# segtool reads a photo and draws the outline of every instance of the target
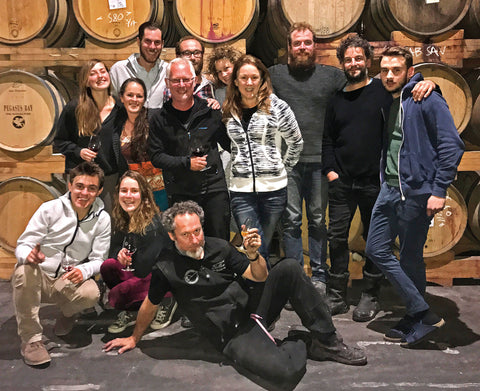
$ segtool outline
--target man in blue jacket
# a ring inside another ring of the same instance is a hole
[[[443,319],[431,311],[424,298],[426,287],[426,277],[423,250],[431,220],[435,214],[444,208],[447,188],[454,179],[464,148],[445,100],[436,91],[420,102],[414,102],[411,91],[423,78],[421,74],[414,74],[412,55],[407,49],[399,47],[387,48],[381,58],[381,79],[384,86],[394,97],[386,124],[387,128],[381,163],[381,189],[372,213],[366,249],[367,256],[379,267],[392,284],[406,305],[406,315],[383,336],[386,340],[409,345],[416,344],[445,323]],[[400,260],[392,253],[392,243],[398,235],[400,242]]]

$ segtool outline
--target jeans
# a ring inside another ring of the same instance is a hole
[[[392,187],[383,183],[373,210],[366,248],[366,253],[385,275],[394,287],[406,305],[407,314],[412,315],[430,308],[424,298],[426,287],[426,273],[423,255],[423,248],[426,240],[431,218],[426,213],[426,207],[429,195],[408,196],[405,200],[401,200],[401,194],[398,188]],[[400,244],[400,260],[396,258],[392,251],[392,246],[398,234]]]
[[[266,326],[270,324],[278,318],[285,304],[289,301],[300,318],[303,325],[308,328],[314,338],[334,333],[335,329],[327,305],[301,267],[295,259],[283,259],[272,268],[265,282],[256,313],[263,318],[262,324]],[[299,381],[305,372],[306,360],[306,349],[304,343],[299,341],[295,342],[291,341],[276,345],[258,325],[249,320],[231,340],[225,346],[223,353],[238,365],[259,376],[281,385],[294,384]]]
[[[284,212],[287,200],[287,189],[284,188],[276,191],[251,193],[241,192],[230,192],[232,212],[238,226],[240,228],[247,218],[251,218],[254,227],[257,227],[262,240],[262,244],[259,250],[260,254],[267,260],[272,239],[277,223]]]
[[[369,228],[372,211],[379,192],[379,178],[377,177],[354,179],[346,177],[339,177],[338,179],[329,183],[329,196],[328,200],[329,216],[328,238],[329,240],[329,250],[331,265],[330,273],[337,274],[342,274],[348,271],[349,258],[348,237],[352,219],[358,206],[361,215],[361,219],[363,226],[363,237],[366,241]],[[380,275],[381,272],[367,256],[364,268],[364,270],[373,275]]]
[[[302,265],[304,264],[301,226],[302,222],[302,204],[305,199],[306,214],[308,222],[308,243],[312,280],[326,282],[326,269],[327,232],[325,222],[325,213],[328,197],[328,183],[326,177],[321,173],[321,163],[297,163],[288,175],[288,203],[282,220],[283,226],[283,238],[286,257],[294,258]]]

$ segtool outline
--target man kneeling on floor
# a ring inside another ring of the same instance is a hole
[[[258,252],[262,240],[256,228],[249,230],[244,243],[246,254],[240,253],[225,240],[204,236],[202,226],[204,212],[193,200],[175,204],[162,214],[162,222],[175,246],[162,252],[153,270],[149,292],[140,309],[132,337],[110,340],[105,346],[106,351],[118,348],[119,354],[134,348],[155,315],[157,305],[168,290],[173,293],[180,307],[202,334],[209,338],[213,344],[237,365],[267,380],[286,384],[298,382],[305,372],[307,353],[309,358],[316,360],[331,360],[351,365],[363,365],[368,362],[362,350],[346,346],[336,332],[326,304],[298,263],[292,259],[283,259],[268,272],[265,260]],[[303,324],[311,332],[302,334],[299,339],[278,344],[265,329],[279,316],[287,300],[291,303]],[[246,287],[245,279],[263,283],[263,291],[257,302]]]
[[[56,321],[54,333],[58,336],[66,335],[72,330],[77,314],[83,310],[94,306],[100,296],[97,284],[91,277],[99,273],[100,267],[108,253],[110,242],[110,218],[103,208],[103,203],[98,197],[102,190],[104,174],[97,164],[89,162],[83,162],[70,171],[69,192],[59,198],[42,204],[32,217],[23,233],[18,239],[15,254],[17,259],[17,263],[12,279],[14,303],[19,335],[22,341],[21,353],[27,365],[40,365],[50,362],[51,358],[42,341],[42,327],[39,317],[40,302],[57,304],[62,312]]]

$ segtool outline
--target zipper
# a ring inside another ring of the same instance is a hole
[[[250,161],[252,169],[252,175],[253,189],[253,193],[257,193],[256,192],[255,173],[253,157],[250,143],[249,136],[247,130],[244,129],[241,123],[240,124],[241,128],[243,129],[245,134],[248,148],[249,152]],[[250,122],[247,129],[250,127],[251,119]]]
[[[66,251],[68,247],[72,244],[75,238],[79,228],[80,222],[80,220],[78,220],[78,215],[77,218],[77,222],[75,230],[71,240],[68,244],[67,243],[63,249],[63,252],[65,257],[67,256]],[[59,277],[58,276],[59,271],[61,267],[61,261],[57,268],[55,274],[55,278]],[[87,216],[88,218],[88,215]]]
[[[400,126],[402,133],[402,140],[398,153],[397,164],[398,170],[398,174],[399,188],[401,196],[401,200],[405,202],[405,196],[403,192],[401,180],[400,175],[400,152],[403,146],[404,142],[404,130],[403,128],[404,120],[403,99],[402,101],[403,93],[403,89],[400,96],[400,106],[401,122],[401,126]]]

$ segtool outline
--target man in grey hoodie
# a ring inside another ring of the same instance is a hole
[[[160,58],[163,46],[162,32],[159,25],[153,22],[146,22],[140,25],[138,32],[137,42],[139,46],[139,53],[131,54],[128,59],[119,61],[114,64],[110,70],[110,74],[113,96],[118,97],[119,91],[122,84],[127,78],[136,77],[144,81],[147,88],[147,98],[144,106],[151,108],[161,108],[163,105],[165,86],[165,76],[167,63]]]
[[[110,242],[110,217],[104,209],[103,201],[98,197],[102,190],[104,178],[103,172],[96,163],[83,162],[70,171],[69,191],[59,198],[43,203],[34,214],[17,242],[15,253],[17,262],[12,278],[13,296],[19,335],[21,339],[21,353],[27,365],[39,365],[49,363],[51,359],[42,341],[43,330],[39,317],[39,309],[42,302],[57,304],[61,311],[55,325],[55,335],[60,336],[67,335],[72,329],[77,315],[80,311],[94,306],[100,295],[96,282],[91,277],[99,273],[101,265],[108,253]]]

